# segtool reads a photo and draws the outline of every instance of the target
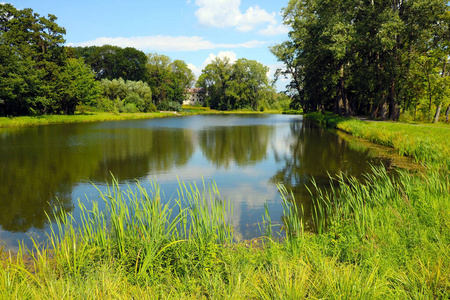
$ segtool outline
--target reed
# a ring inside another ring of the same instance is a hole
[[[123,188],[115,178],[104,190],[98,190],[100,200],[79,202],[80,218],[55,210],[48,245],[37,245],[29,250],[22,246],[18,254],[0,253],[0,299],[121,298],[208,299],[296,299],[300,298],[393,299],[447,299],[450,294],[450,188],[449,173],[438,169],[429,169],[425,174],[401,171],[393,176],[382,167],[374,167],[362,182],[343,175],[330,179],[338,183],[332,190],[314,192],[313,226],[304,223],[304,209],[297,204],[291,192],[280,184],[279,189],[284,212],[282,227],[274,226],[267,206],[262,217],[265,222],[261,232],[266,242],[255,245],[247,242],[239,243],[234,240],[230,217],[232,210],[230,203],[222,199],[215,183],[198,185],[180,182],[176,197],[166,200],[163,193],[154,181],[147,190],[138,182]],[[98,201],[105,207],[102,211]]]

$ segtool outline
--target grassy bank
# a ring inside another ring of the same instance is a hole
[[[0,117],[0,128],[17,127],[27,127],[53,124],[76,123],[98,122],[105,121],[113,121],[139,119],[145,119],[165,117],[177,115],[215,114],[258,114],[263,112],[259,112],[251,110],[223,111],[212,110],[208,108],[189,106],[183,106],[183,110],[179,113],[173,112],[136,113],[120,113],[120,114],[104,112],[95,112],[77,113],[74,115],[48,115],[38,116],[8,117]],[[282,113],[279,111],[266,111],[263,113]]]
[[[118,114],[103,112],[92,112],[88,113],[71,115],[47,115],[31,117],[32,116],[14,117],[0,117],[0,128],[15,127],[25,127],[45,125],[69,123],[84,123],[91,122],[112,121],[134,119],[140,119],[155,118],[173,116],[173,113],[124,113]]]
[[[270,216],[266,214],[262,229],[267,235],[255,240],[235,244],[231,225],[227,221],[232,209],[226,201],[221,200],[217,187],[213,184],[201,192],[194,186],[181,184],[176,198],[167,204],[161,201],[161,193],[156,185],[150,190],[143,189],[138,183],[122,191],[115,181],[107,192],[100,192],[101,201],[105,203],[107,210],[99,211],[97,202],[92,201],[89,209],[81,203],[82,218],[77,225],[72,216],[55,212],[57,221],[47,245],[41,245],[32,253],[24,249],[17,255],[3,254],[0,271],[0,299],[89,299],[100,298],[225,299],[319,299],[444,299],[450,296],[450,192],[449,174],[434,170],[425,175],[412,175],[403,173],[393,179],[381,167],[368,177],[364,185],[348,178],[340,178],[340,188],[315,199],[314,234],[303,230],[301,214],[291,200],[289,193],[280,186],[284,209],[283,239],[275,239],[268,234],[282,229],[271,225]]]
[[[374,143],[394,148],[401,155],[412,157],[419,163],[424,163],[433,166],[443,167],[450,171],[450,126],[445,124],[411,124],[388,122],[363,121],[356,119],[349,119],[327,114],[312,113],[306,115],[307,118],[315,121],[324,126],[335,128],[346,132],[358,137],[366,139]]]

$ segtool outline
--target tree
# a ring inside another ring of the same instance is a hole
[[[83,59],[71,58],[67,60],[67,64],[57,76],[57,82],[56,87],[58,100],[57,104],[61,112],[68,115],[73,115],[77,106],[81,103],[93,106],[97,99],[101,95],[101,90],[98,82],[94,79],[94,75],[91,71],[89,67],[85,64]]]
[[[24,115],[48,113],[52,112],[55,96],[52,87],[60,68],[65,65],[66,57],[63,45],[65,29],[57,25],[55,15],[50,15],[46,18],[34,13],[30,8],[18,10],[9,4],[0,4],[0,61],[1,65],[0,70],[1,83],[0,100],[0,115]]]
[[[230,99],[226,93],[227,85],[230,78],[232,74],[232,66],[227,56],[222,59],[217,57],[203,69],[201,74],[197,82],[197,86],[203,88],[207,91],[207,96],[205,101],[210,108],[223,110],[227,110],[231,109]]]
[[[129,105],[130,110],[145,112],[157,110],[156,109],[152,102],[152,92],[148,84],[141,81],[132,81],[128,80],[126,81],[121,78],[112,80],[104,79],[100,82],[102,89],[103,95],[109,100],[113,107],[116,107],[119,111],[123,111],[123,105]]]
[[[95,73],[97,79],[109,79],[109,80],[121,78],[125,80],[140,81],[148,81],[148,76],[146,67],[147,61],[147,56],[141,51],[131,47],[123,48],[109,45],[105,45],[100,47],[96,46],[86,47],[80,47],[74,48],[75,57],[79,58],[82,57]]]
[[[296,89],[296,101],[300,103],[305,111],[332,110],[342,115],[357,113],[370,114],[375,117],[398,119],[401,106],[407,107],[418,98],[410,91],[410,87],[419,87],[413,80],[421,77],[411,69],[418,54],[427,55],[438,49],[444,49],[440,59],[428,71],[435,70],[440,65],[443,71],[442,58],[448,58],[448,47],[442,47],[442,40],[448,40],[448,22],[444,20],[448,10],[447,0],[397,0],[375,1],[339,0],[291,0],[283,11],[284,21],[291,29],[288,40],[271,48],[273,54],[286,65],[286,70],[280,73],[290,75],[292,79],[291,87]],[[435,74],[444,74],[444,72],[431,71]]]
[[[227,89],[227,93],[232,100],[232,109],[241,109],[247,107],[256,110],[262,95],[262,91],[269,89],[267,73],[269,72],[269,68],[254,60],[239,59],[232,65],[232,74]]]
[[[181,60],[172,61],[172,59],[165,55],[160,55],[156,53],[148,54],[147,68],[148,76],[149,76],[148,83],[153,92],[153,101],[156,105],[162,102],[170,102],[174,101],[181,104],[184,99],[185,89],[192,86],[194,79],[194,75],[185,62]]]
[[[197,86],[205,89],[208,95],[205,100],[212,109],[228,110],[246,108],[257,109],[263,93],[270,88],[267,76],[268,68],[257,61],[244,59],[239,59],[232,65],[227,57],[222,59],[218,57],[204,68],[197,82]]]
[[[181,105],[184,100],[185,96],[185,90],[193,86],[195,80],[195,76],[192,71],[183,60],[175,60],[170,64],[173,90],[173,96],[172,100],[180,103]]]

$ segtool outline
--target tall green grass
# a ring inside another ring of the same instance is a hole
[[[450,295],[450,174],[437,169],[428,170],[425,174],[411,174],[403,170],[393,177],[383,167],[374,167],[373,172],[360,182],[350,177],[342,176],[331,179],[338,182],[339,187],[327,191],[314,193],[313,224],[304,224],[302,207],[296,204],[294,195],[280,184],[281,203],[284,209],[281,228],[274,226],[267,207],[262,218],[265,222],[261,232],[263,243],[236,242],[230,218],[232,211],[229,202],[222,199],[215,183],[199,188],[194,184],[180,183],[177,196],[169,201],[164,201],[162,192],[155,182],[150,189],[143,188],[139,182],[123,189],[115,179],[105,191],[99,190],[99,201],[78,202],[81,218],[55,211],[55,222],[50,233],[48,245],[38,245],[29,250],[22,246],[18,254],[2,253],[0,263],[0,299],[95,299],[100,298],[229,299],[447,299]],[[100,200],[105,208],[100,211]]]

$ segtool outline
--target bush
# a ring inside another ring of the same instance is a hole
[[[107,98],[101,98],[97,101],[96,108],[100,111],[109,112],[113,112],[114,110],[114,105],[113,101]]]
[[[147,102],[149,103],[146,103],[145,112],[156,112],[157,110],[157,108],[155,104],[151,102]]]
[[[157,109],[161,111],[177,111],[177,112],[181,111],[182,107],[180,103],[172,101],[168,101],[166,102],[162,102],[157,105]]]
[[[134,103],[128,103],[127,105],[126,103],[123,109],[123,112],[128,113],[134,113],[139,112],[139,110]]]

